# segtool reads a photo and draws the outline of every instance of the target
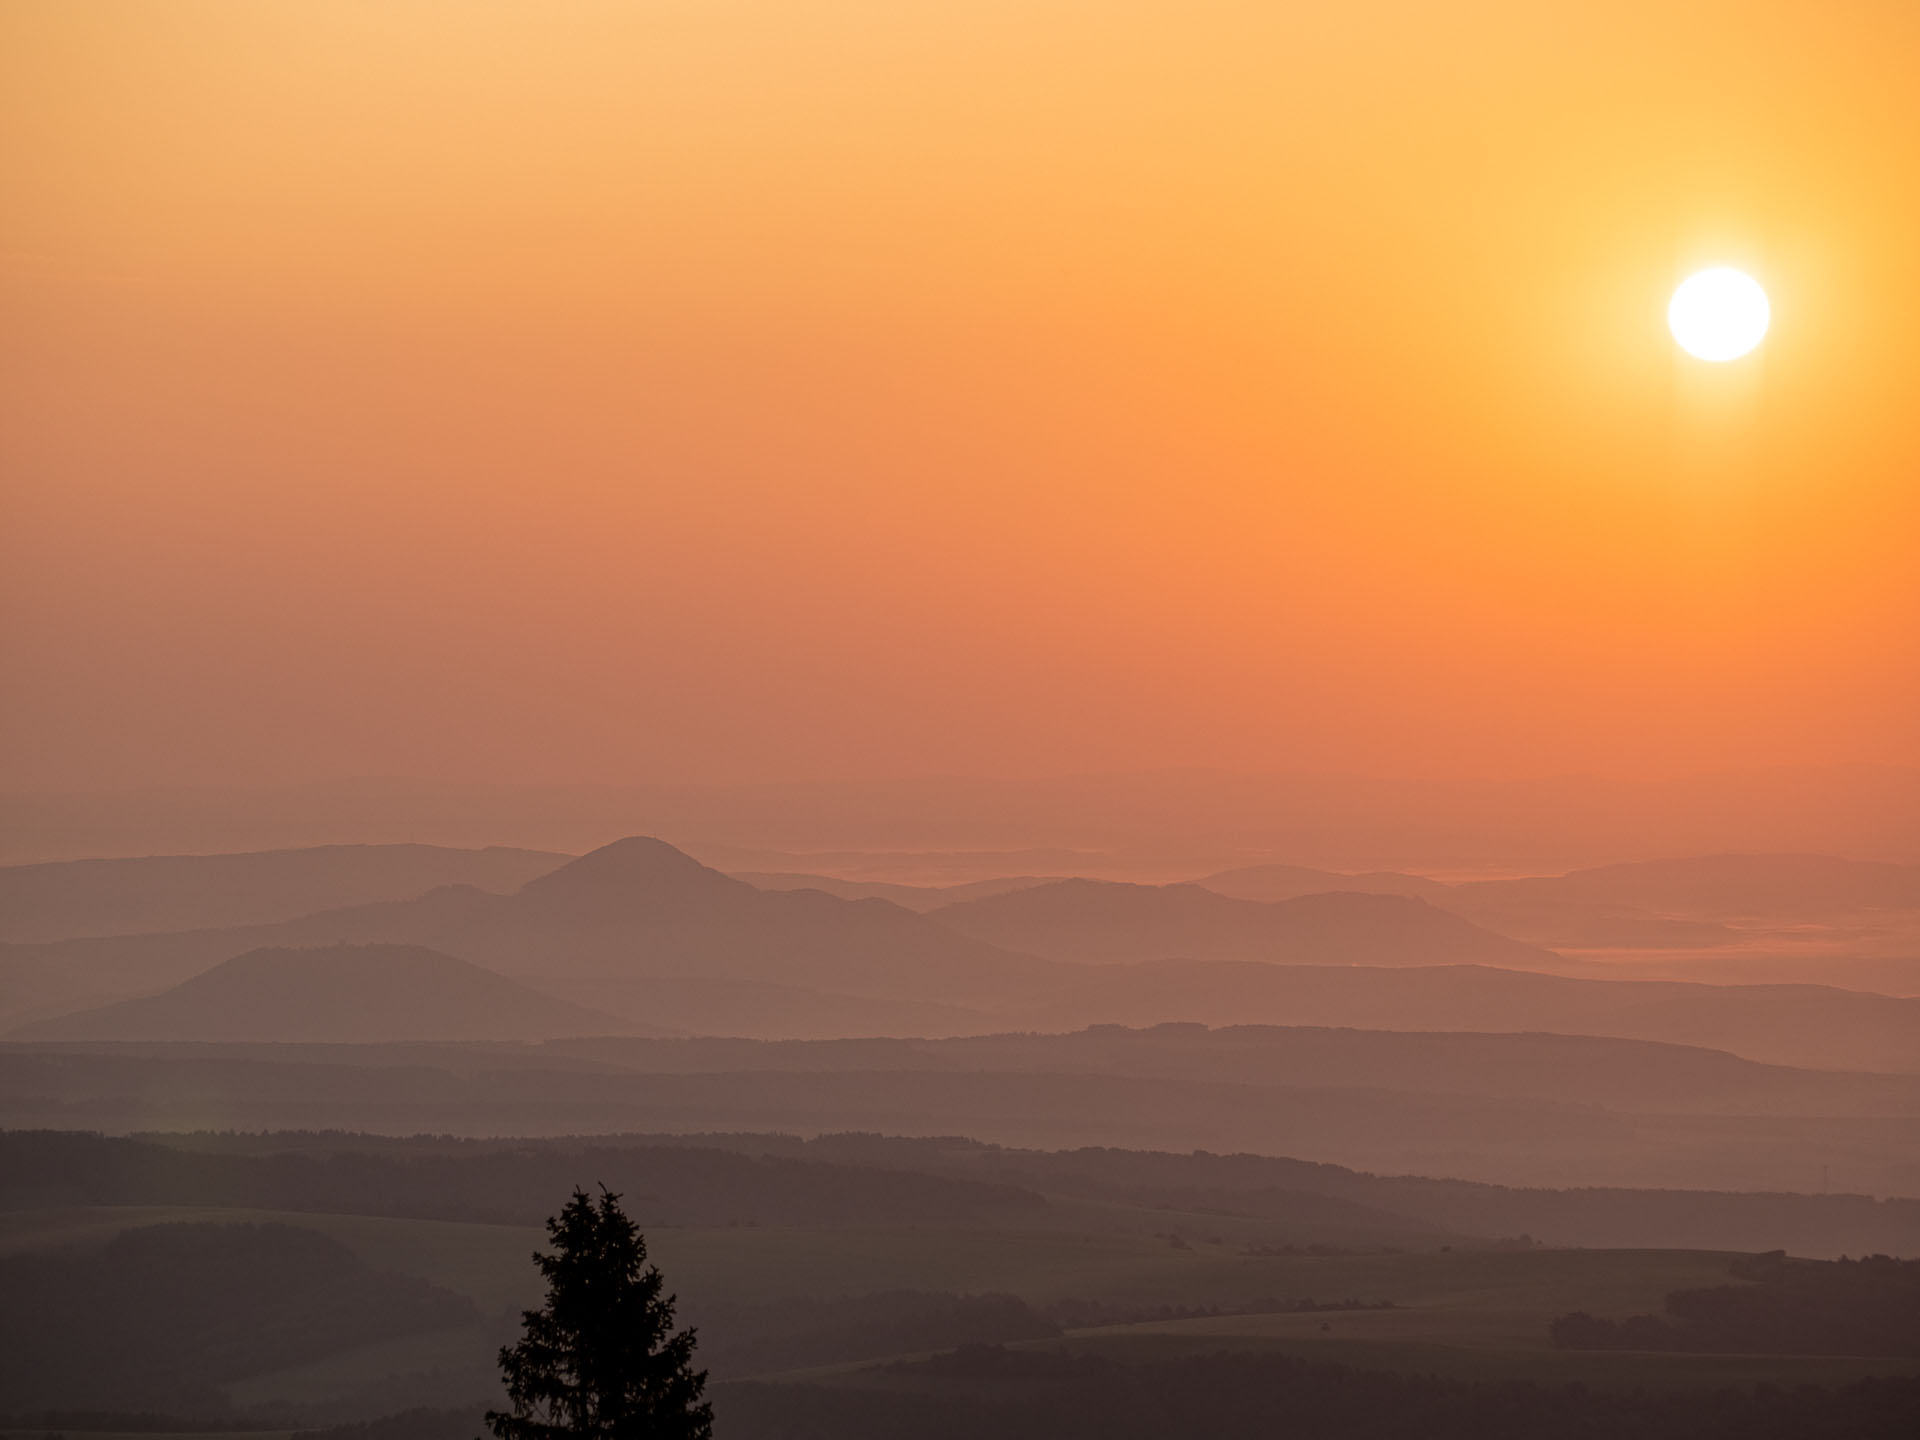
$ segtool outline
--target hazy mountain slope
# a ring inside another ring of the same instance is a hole
[[[1702,917],[1818,917],[1869,909],[1920,910],[1920,866],[1857,861],[1812,854],[1721,854],[1613,865],[1575,871],[1561,876],[1478,882],[1456,887],[1457,898],[1476,905],[1560,903],[1623,906],[1664,915]]]
[[[1004,1011],[904,998],[870,996],[763,981],[671,977],[590,975],[569,977],[529,976],[524,982],[542,991],[644,1026],[681,1034],[776,1039],[821,1039],[892,1035],[944,1037],[988,1033],[1020,1021]]]
[[[1381,965],[1483,964],[1525,968],[1552,967],[1558,957],[1480,928],[1414,897],[1328,892],[1272,903],[1235,899],[1192,884],[1149,886],[1071,879],[944,907],[930,917],[952,930],[992,944],[1064,962],[1106,964],[1174,958],[1255,961],[1283,964],[1348,964]]]
[[[1245,1023],[1392,1029],[1530,1030],[1665,1041],[1721,1049],[1755,1060],[1820,1068],[1920,1072],[1920,1001],[1810,985],[1712,985],[1677,982],[1581,978],[1476,966],[1395,967],[1285,966],[1243,962],[1165,961],[1089,969],[1072,994],[1027,1021],[1037,1029],[1059,1030],[1097,1023],[1149,1025],[1172,1019],[1218,1025]]]
[[[1220,872],[1193,883],[1234,898],[1272,902],[1320,892],[1339,891],[1415,896],[1509,938],[1550,948],[1562,945],[1586,947],[1697,947],[1731,943],[1739,938],[1735,931],[1711,921],[1656,914],[1613,898],[1558,893],[1528,880],[1490,884],[1455,885],[1397,872],[1374,872],[1350,875],[1290,865],[1261,865]]]
[[[1705,1044],[1759,1060],[1837,1068],[1920,1069],[1920,1003],[1810,986],[1718,986],[1570,979],[1537,972],[1556,958],[1485,933],[1417,899],[1326,893],[1269,906],[1216,895],[1198,887],[1051,883],[918,915],[880,900],[849,901],[811,890],[770,894],[706,867],[658,841],[628,840],[581,858],[506,896],[449,886],[414,899],[340,909],[266,926],[0,947],[0,1027],[9,1028],[159,990],[244,952],[264,947],[379,943],[421,945],[517,978],[545,993],[640,1028],[778,1039],[890,1034],[939,1036],[1171,1020],[1402,1029],[1545,1030]],[[999,916],[993,936],[1076,960],[1179,953],[1259,957],[1089,966],[1030,959],[942,927]],[[1430,964],[1459,955],[1529,968]]]
[[[156,991],[207,970],[225,960],[260,948],[391,942],[420,943],[436,929],[429,916],[448,924],[470,916],[498,897],[466,886],[437,888],[413,901],[379,903],[269,924],[154,934],[84,938],[37,944],[0,944],[0,1029]]]
[[[17,1021],[102,994],[123,996],[169,984],[238,954],[261,947],[381,943],[422,945],[499,972],[559,981],[661,978],[769,983],[864,997],[964,1005],[1003,1004],[1046,995],[1060,983],[1052,966],[968,939],[884,900],[848,901],[816,891],[764,892],[709,868],[658,840],[634,838],[592,852],[506,895],[450,886],[413,899],[323,912],[278,924],[157,936],[114,937],[41,946],[0,946],[0,999]]]
[[[1673,994],[1660,994],[1659,982],[1648,983],[1649,998],[1608,1013],[1596,1008],[1560,1020],[1548,1028],[1634,1037],[1712,1047],[1786,1064],[1832,1068],[1856,1067],[1892,1073],[1920,1073],[1920,998],[1880,996],[1823,987],[1794,985],[1714,986],[1672,985]]]
[[[221,855],[159,855],[134,859],[88,860],[0,868],[0,942],[42,942],[68,938],[224,928],[285,920],[324,909],[415,897],[441,885],[464,884],[491,891],[511,891],[571,858],[562,854],[495,847],[470,851],[404,843],[400,845],[347,845]]]
[[[1378,871],[1350,874],[1290,864],[1265,864],[1223,870],[1192,882],[1220,894],[1251,901],[1274,902],[1311,894],[1339,891],[1410,896],[1437,900],[1448,893],[1452,886],[1421,876],[1392,871]]]
[[[1635,949],[1658,950],[1704,949],[1738,944],[1742,938],[1738,930],[1712,920],[1661,915],[1625,905],[1516,890],[1483,893],[1456,889],[1433,903],[1493,931],[1527,943],[1553,949]]]
[[[1006,1034],[936,1040],[879,1039],[773,1043],[709,1039],[557,1041],[551,1049],[648,1073],[941,1071],[959,1073],[1095,1074],[1138,1078],[1288,1086],[1322,1085],[1590,1106],[1640,1113],[1920,1116],[1920,1076],[1807,1070],[1752,1062],[1718,1051],[1655,1042],[1533,1033],[1420,1032],[1252,1025],[1219,1027],[1165,1024],[1141,1029],[1102,1025],[1067,1034]]]
[[[455,924],[429,921],[442,948],[509,973],[549,976],[661,977],[770,982],[872,997],[955,1003],[1004,1002],[1055,984],[1051,967],[953,933],[882,899],[846,900],[814,890],[765,892],[706,867],[660,841],[634,838],[597,850],[503,898],[481,897],[471,916]]]
[[[419,947],[376,945],[257,950],[227,961],[168,990],[28,1026],[18,1038],[46,1040],[317,1042],[524,1040],[609,1033],[631,1028],[606,1016],[539,993],[466,962]]]
[[[1603,867],[1559,875],[1466,883],[1449,888],[1435,903],[1505,935],[1558,949],[1749,950],[1756,945],[1787,955],[1804,948],[1812,936],[1803,926],[1825,927],[1825,954],[1852,948],[1891,958],[1912,953],[1912,937],[1920,935],[1920,867],[1860,862],[1815,855],[1710,855]],[[1811,954],[1807,963],[1776,977],[1782,979],[1824,979],[1825,970]]]
[[[493,1048],[394,1046],[388,1059],[313,1046],[0,1046],[0,1117],[18,1129],[79,1126],[108,1131],[298,1128],[483,1136],[679,1131],[875,1132],[929,1136],[969,1135],[1000,1144],[1054,1148],[1085,1145],[1299,1155],[1381,1173],[1425,1173],[1524,1185],[1626,1184],[1713,1188],[1920,1194],[1920,1116],[1894,1113],[1785,1113],[1715,1103],[1714,1111],[1613,1109],[1590,1099],[1612,1072],[1646,1066],[1703,1092],[1727,1057],[1665,1056],[1618,1042],[1591,1042],[1593,1061],[1569,1066],[1562,1082],[1556,1059],[1581,1053],[1528,1041],[1488,1083],[1537,1094],[1461,1094],[1421,1069],[1437,1042],[1426,1036],[1395,1055],[1394,1037],[1359,1039],[1356,1063],[1381,1067],[1380,1084],[1326,1083],[1324,1066],[1305,1083],[1290,1083],[1280,1067],[1239,1079],[1164,1073],[1190,1061],[1204,1070],[1210,1038],[1197,1037],[1198,1058],[1149,1037],[1061,1045],[1049,1070],[1045,1043],[997,1068],[953,1068],[973,1058],[953,1052],[914,1057],[880,1044],[819,1047],[809,1062],[770,1066],[689,1050],[686,1070],[661,1068],[671,1042],[647,1043],[623,1066],[616,1042],[514,1054],[506,1065]],[[1123,1051],[1124,1069],[1162,1068],[1158,1075],[1093,1068],[1105,1043]],[[1291,1035],[1266,1047],[1278,1067],[1287,1065]],[[1863,1111],[1876,1101],[1870,1090],[1846,1102]],[[1489,1037],[1463,1039],[1470,1060]],[[1478,1066],[1454,1064],[1448,1078]]]
[[[760,889],[772,891],[815,889],[846,899],[884,899],[920,914],[949,904],[1046,884],[1064,877],[1054,876],[1013,876],[940,886],[846,879],[808,873],[732,871],[732,875]]]

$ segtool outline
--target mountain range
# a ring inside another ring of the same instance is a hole
[[[603,847],[502,895],[463,885],[436,888],[416,898],[341,908],[265,925],[0,947],[0,1004],[21,1021],[163,988],[251,949],[377,943],[423,946],[591,1005],[644,1017],[654,1009],[650,986],[671,981],[705,991],[740,989],[749,999],[771,985],[872,1000],[944,1005],[981,1005],[1047,992],[1049,966],[975,941],[882,900],[847,901],[815,891],[766,892],[710,869],[658,840],[634,838]]]
[[[1725,986],[1574,976],[1560,957],[1482,929],[1421,899],[1390,894],[1322,893],[1270,904],[1225,897],[1201,887],[1041,880],[916,912],[879,898],[847,899],[815,889],[763,890],[709,868],[658,840],[631,838],[546,871],[508,895],[449,885],[409,899],[345,907],[269,924],[0,946],[0,1019],[14,1028],[160,992],[253,950],[371,944],[428,948],[594,1014],[591,1029],[818,1039],[861,1034],[965,1035],[1017,1028],[1064,1030],[1095,1023],[1259,1023],[1397,1029],[1537,1030],[1708,1045],[1759,1060],[1837,1068],[1920,1070],[1920,1002],[1814,986]]]
[[[877,899],[846,900],[817,890],[765,891],[711,869],[658,840],[635,837],[593,851],[502,895],[467,886],[444,886],[412,899],[341,908],[265,925],[0,947],[0,995],[23,1020],[34,1007],[160,988],[243,952],[264,947],[388,943],[425,946],[620,1014],[648,1005],[648,986],[665,980],[702,989],[779,986],[862,999],[990,1012],[1048,1001],[1070,983],[1055,964],[969,934],[960,926]],[[1246,944],[1263,921],[1272,929],[1271,959],[1358,958],[1380,943],[1398,964],[1418,960],[1422,934],[1430,938],[1432,958],[1508,961],[1539,954],[1425,906],[1406,914],[1395,897],[1332,897],[1343,917],[1298,916],[1184,887],[1162,891],[1066,883],[1087,924],[1118,936],[1128,920],[1114,906],[1222,910],[1204,917],[1226,944]]]
[[[960,902],[930,912],[930,917],[952,930],[995,945],[1067,963],[1110,964],[1175,958],[1342,965],[1476,964],[1530,968],[1554,965],[1556,956],[1474,925],[1415,897],[1336,890],[1269,902],[1234,899],[1197,884],[1152,886],[1072,878]]]

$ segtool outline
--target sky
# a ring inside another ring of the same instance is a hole
[[[4,0],[0,48],[0,788],[264,783],[371,774],[518,781],[749,780],[1213,766],[1417,776],[1653,775],[1747,765],[1920,762],[1920,8],[1907,3],[1277,3],[1273,0],[633,0],[629,3],[382,0]],[[1741,266],[1769,290],[1774,328],[1753,356],[1716,368],[1678,352],[1663,319],[1675,283],[1706,264]]]

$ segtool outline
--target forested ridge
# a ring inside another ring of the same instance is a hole
[[[1346,1227],[1379,1234],[1379,1243],[1441,1243],[1460,1236],[1531,1239],[1557,1245],[1920,1255],[1920,1200],[1841,1195],[1666,1190],[1517,1188],[1415,1176],[1385,1176],[1283,1157],[1089,1148],[1055,1152],[1009,1148],[953,1137],[921,1139],[838,1133],[807,1140],[788,1135],[616,1135],[574,1140],[481,1140],[307,1132],[117,1138],[70,1131],[0,1131],[0,1210],[108,1204],[190,1204],[507,1223],[538,1223],[555,1191],[587,1172],[627,1195],[647,1224],[966,1223],[1045,1215],[1048,1195]]]

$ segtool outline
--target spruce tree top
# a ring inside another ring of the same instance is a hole
[[[707,1372],[693,1370],[694,1330],[672,1331],[675,1296],[662,1296],[662,1276],[648,1261],[644,1238],[604,1186],[597,1201],[578,1188],[560,1214],[546,1222],[554,1253],[533,1255],[548,1287],[543,1307],[523,1312],[523,1339],[498,1354],[511,1410],[487,1412],[486,1423],[499,1440],[562,1440],[566,1437],[602,1437],[606,1440],[711,1440],[712,1408],[702,1400]]]

